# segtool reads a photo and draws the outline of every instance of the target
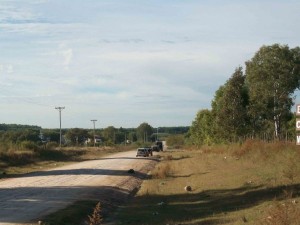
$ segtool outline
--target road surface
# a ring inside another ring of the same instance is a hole
[[[90,160],[45,171],[41,171],[27,174],[18,178],[0,180],[0,225],[25,224],[36,224],[42,217],[58,210],[78,200],[96,199],[100,201],[118,201],[122,198],[126,197],[140,185],[142,177],[154,166],[155,162],[154,158],[135,158],[135,151],[118,153],[113,154],[98,160]],[[129,174],[127,171],[131,168],[135,170],[136,174]]]

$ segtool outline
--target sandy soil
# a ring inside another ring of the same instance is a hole
[[[130,151],[110,155],[101,159],[82,162],[50,170],[37,172],[26,174],[22,177],[3,180],[0,181],[0,225],[13,224],[36,224],[42,217],[60,209],[78,200],[91,199],[99,199],[100,202],[113,202],[117,204],[127,198],[129,194],[135,191],[141,183],[141,180],[154,165],[156,161],[152,158],[135,158],[135,151]],[[135,174],[129,174],[127,171],[131,168],[135,170]]]

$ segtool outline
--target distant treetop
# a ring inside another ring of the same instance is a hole
[[[38,126],[28,125],[12,124],[0,124],[0,131],[2,131],[23,130],[29,129],[34,130],[38,130],[42,129],[42,128]]]

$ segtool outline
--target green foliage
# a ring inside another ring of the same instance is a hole
[[[41,130],[41,127],[37,126],[26,125],[14,124],[0,124],[0,131],[15,131],[20,130],[18,131],[27,130]]]
[[[77,128],[73,128],[68,130],[65,135],[66,139],[68,139],[73,145],[84,144],[84,142],[89,135],[87,130],[85,129]]]
[[[55,149],[60,140],[60,129],[42,129],[36,126],[9,124],[0,124],[0,152],[7,152],[11,150],[27,149],[34,150],[38,147],[40,148]],[[153,129],[148,123],[143,123],[137,128],[123,128],[121,127],[118,129],[112,126],[102,129],[95,130],[96,135],[101,137],[102,140],[105,145],[112,146],[120,144],[124,145],[125,141],[128,140],[132,143],[138,141],[138,131],[140,132],[139,141],[143,143],[154,141],[157,133],[153,133]],[[73,128],[71,129],[63,129],[62,134],[65,139],[68,146],[72,146],[83,145],[86,138],[92,138],[94,134],[94,130],[90,129]],[[182,134],[188,131],[188,127],[159,127],[159,137],[164,139],[170,134]],[[93,147],[93,142],[89,144]]]
[[[46,144],[46,149],[51,150],[53,150],[59,146],[60,145],[56,142],[51,142],[51,141],[47,143]]]
[[[39,131],[37,130],[29,130],[25,129],[27,130],[3,131],[1,131],[0,134],[0,141],[10,142],[15,143],[19,143],[23,141],[31,141],[36,142],[40,140],[39,137]]]
[[[43,134],[43,135],[46,140],[59,143],[60,139],[60,133],[59,129],[44,129],[42,130]]]
[[[24,141],[20,143],[21,149],[24,150],[38,150],[39,148],[36,143],[35,143],[32,141]]]
[[[110,143],[115,143],[115,140],[116,128],[112,126],[108,126],[110,127],[105,128],[102,133],[103,133],[103,136],[106,141]]]
[[[167,145],[171,147],[179,148],[185,144],[185,139],[184,135],[180,134],[176,135],[170,135],[167,139]]]
[[[265,140],[278,139],[288,139],[295,134],[295,117],[291,112],[291,108],[293,104],[295,90],[300,88],[300,47],[292,49],[285,45],[274,44],[270,46],[262,46],[252,59],[246,62],[246,75],[243,74],[242,67],[237,68],[229,80],[216,91],[215,96],[212,102],[212,110],[201,110],[197,115],[189,131],[189,141],[196,146],[200,146],[204,144],[208,144],[224,142],[235,142],[243,140],[247,138],[260,138]]]
[[[37,150],[38,148],[38,142],[40,141],[39,134],[39,130],[35,130],[27,129],[23,130],[19,129],[15,129],[13,130],[9,129],[5,131],[0,131],[0,152],[5,152],[17,150]]]
[[[233,141],[242,136],[247,132],[248,121],[247,114],[248,98],[247,89],[245,85],[245,77],[242,71],[242,67],[238,67],[235,71],[230,79],[226,83],[225,85],[221,87],[219,91],[216,95],[216,98],[213,102],[213,113],[216,123],[215,129],[219,139],[229,141]]]
[[[213,143],[214,141],[214,135],[213,126],[214,122],[212,112],[209,110],[205,109],[198,112],[196,118],[193,122],[191,128],[190,126],[189,135],[189,142],[198,147],[202,146],[204,144],[209,145]]]
[[[147,123],[145,122],[141,124],[140,124],[138,128],[137,126],[137,130],[136,128],[138,140],[146,142],[149,141],[149,138],[153,132],[153,128]]]
[[[133,142],[137,141],[137,137],[136,132],[132,131],[128,133],[127,139]]]
[[[173,134],[184,134],[188,133],[190,127],[188,126],[179,126],[175,127],[159,127],[158,132],[159,130],[159,133]]]
[[[246,72],[247,76],[246,79],[249,90],[250,103],[249,112],[251,116],[253,127],[255,131],[259,131],[263,128],[270,126],[274,127],[274,131],[277,138],[282,132],[282,125],[287,123],[291,116],[290,110],[293,103],[293,94],[296,89],[299,88],[300,72],[299,68],[300,66],[300,53],[299,48],[291,49],[286,45],[275,44],[270,46],[262,46],[250,61],[246,62]]]

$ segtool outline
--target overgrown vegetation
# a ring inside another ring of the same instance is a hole
[[[227,81],[216,92],[211,105],[211,110],[204,109],[199,111],[189,131],[189,140],[191,144],[197,146],[224,143],[232,143],[241,142],[247,139],[252,138],[268,141],[279,140],[294,140],[295,136],[295,117],[291,111],[294,101],[294,92],[300,88],[300,48],[298,47],[291,49],[286,45],[275,44],[270,46],[262,46],[256,53],[251,60],[247,61],[244,74],[242,67],[238,67]]]
[[[152,172],[152,179],[146,180],[134,199],[127,205],[122,208],[117,217],[117,224],[208,224],[212,225],[223,224],[233,225],[248,224],[272,224],[289,225],[298,224],[300,211],[300,163],[300,151],[294,143],[275,142],[269,143],[253,140],[249,140],[242,144],[222,145],[214,147],[208,146],[195,150],[164,152],[160,154],[162,160]],[[192,191],[188,192],[183,188],[191,185]]]

